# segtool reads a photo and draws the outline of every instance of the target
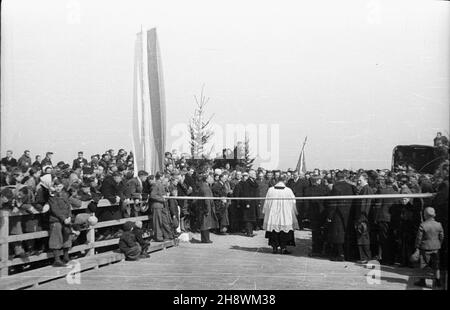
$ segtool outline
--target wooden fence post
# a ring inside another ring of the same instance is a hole
[[[9,245],[8,241],[9,231],[9,212],[5,210],[0,210],[0,256],[1,260],[0,265],[0,277],[3,277],[8,275],[8,270],[9,250]]]
[[[91,227],[87,230],[86,237],[89,247],[88,252],[87,250],[86,256],[91,256],[95,255],[95,228],[93,227]]]

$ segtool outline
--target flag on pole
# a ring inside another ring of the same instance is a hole
[[[298,173],[303,172],[301,173],[306,173],[307,170],[306,169],[305,152],[305,147],[307,139],[307,137],[305,137],[300,154],[296,168],[296,170]]]
[[[141,30],[137,35],[135,43],[134,87],[133,102],[133,148],[135,159],[135,172],[139,170],[144,170],[153,174],[164,169],[165,135],[165,102],[162,71],[158,41],[157,40],[156,29],[153,28],[145,32]]]

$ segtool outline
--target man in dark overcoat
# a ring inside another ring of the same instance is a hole
[[[319,256],[323,253],[324,245],[326,236],[323,235],[323,229],[327,216],[325,206],[325,200],[304,200],[305,207],[310,210],[311,227],[312,237],[312,251],[310,256]],[[322,185],[321,178],[317,175],[313,175],[311,178],[311,186],[306,188],[304,195],[306,197],[310,197],[327,196],[329,192],[328,186]]]
[[[374,215],[374,223],[376,227],[377,234],[376,237],[378,245],[378,258],[383,264],[394,265],[394,243],[395,237],[393,228],[391,225],[391,220],[392,214],[395,214],[396,209],[400,208],[401,201],[398,199],[390,198],[388,199],[380,199],[380,205],[375,206]],[[399,194],[393,187],[394,179],[388,175],[385,180],[385,187],[381,188],[379,194],[384,195]]]
[[[295,196],[298,197],[303,197],[306,189],[310,186],[310,184],[303,173],[301,173],[291,189],[293,190]],[[303,200],[297,200],[296,203],[298,215],[298,221],[300,229],[302,231],[304,227],[304,223],[308,220],[308,209],[304,206],[306,206]],[[296,178],[296,176],[293,177]]]
[[[212,243],[209,235],[210,229],[215,229],[219,227],[217,219],[213,200],[207,199],[202,199],[197,201],[195,205],[198,209],[200,218],[199,219],[200,224],[201,240],[202,243]],[[210,186],[214,181],[213,177],[209,174],[205,174],[200,177],[200,181],[198,193],[199,197],[213,197],[213,194],[211,190]]]
[[[372,259],[371,255],[370,242],[370,232],[369,213],[371,212],[372,200],[373,199],[367,198],[355,200],[355,218],[354,227],[356,231],[356,235],[360,261],[359,259],[358,263],[365,264]],[[368,183],[368,175],[365,173],[363,173],[359,176],[358,181],[360,188],[358,195],[373,195],[374,193],[372,189]]]
[[[240,200],[240,204],[242,211],[242,220],[244,224],[246,231],[246,236],[250,237],[254,237],[253,230],[254,226],[256,223],[256,214],[257,206],[259,202],[258,200],[249,200],[243,199],[245,200]],[[249,178],[243,184],[242,189],[240,193],[240,197],[258,197],[259,192],[258,189],[258,185],[256,182],[256,170],[249,170]]]
[[[346,257],[344,255],[344,245],[346,242],[346,234],[349,229],[349,217],[352,204],[352,200],[347,199],[328,200],[328,217],[327,221],[329,222],[328,236],[328,240],[332,247],[333,252],[332,257],[333,260],[344,261]],[[338,172],[336,175],[336,181],[330,193],[330,196],[342,196],[353,195],[355,194],[354,189],[351,184],[347,183],[345,180],[345,176],[343,172]]]

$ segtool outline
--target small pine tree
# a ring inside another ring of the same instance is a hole
[[[203,93],[204,89],[203,85],[199,99],[194,94],[194,98],[197,106],[195,109],[194,114],[190,121],[189,126],[190,140],[191,154],[192,158],[191,163],[195,168],[200,169],[207,166],[211,163],[210,156],[211,151],[206,155],[205,150],[207,144],[214,133],[209,127],[210,122],[214,115],[213,115],[206,121],[204,121],[205,108],[208,102],[209,102],[209,98],[206,98]]]
[[[255,160],[255,158],[251,158],[250,154],[249,139],[249,138],[246,132],[245,138],[245,142],[244,151],[245,151],[243,161],[244,168],[248,170],[251,169]]]

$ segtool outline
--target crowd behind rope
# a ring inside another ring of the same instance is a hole
[[[433,175],[418,173],[410,168],[393,171],[386,169],[353,171],[344,169],[323,170],[317,169],[307,172],[254,169],[226,166],[214,169],[210,166],[198,171],[187,163],[189,158],[166,152],[164,162],[165,170],[152,175],[140,170],[137,177],[133,176],[133,155],[122,149],[115,155],[114,149],[91,157],[89,162],[81,151],[71,165],[63,162],[53,163],[53,152],[48,152],[44,159],[32,161],[28,149],[17,161],[10,150],[1,162],[2,209],[25,212],[24,216],[10,218],[10,235],[46,230],[50,232],[49,240],[41,239],[12,243],[10,252],[13,257],[24,257],[50,250],[55,254],[54,266],[64,266],[70,259],[68,251],[74,243],[82,243],[86,241],[79,229],[100,222],[150,214],[153,220],[145,223],[127,223],[120,229],[109,227],[96,230],[96,241],[120,238],[119,246],[130,261],[149,256],[145,253],[149,242],[143,236],[147,233],[155,242],[176,239],[181,232],[200,232],[202,243],[211,243],[209,231],[219,235],[238,234],[254,238],[254,231],[262,229],[264,216],[263,211],[264,200],[229,200],[228,197],[265,197],[269,189],[282,180],[297,197],[385,194],[435,193],[434,198],[425,199],[296,200],[300,229],[310,229],[312,233],[312,247],[310,256],[327,257],[333,260],[366,262],[373,259],[389,265],[397,264],[412,267],[411,256],[418,248],[416,237],[427,207],[434,207],[436,220],[444,227],[443,237],[447,238],[448,210],[449,162],[445,161]],[[433,255],[432,265],[447,269],[447,242],[441,239],[442,247],[439,255]],[[213,200],[166,199],[165,196],[197,196],[222,198]],[[78,208],[83,201],[89,202],[88,208],[74,217],[72,210]],[[100,198],[108,199],[114,206],[106,208],[96,208]],[[41,213],[46,205],[49,205],[49,212]]]

